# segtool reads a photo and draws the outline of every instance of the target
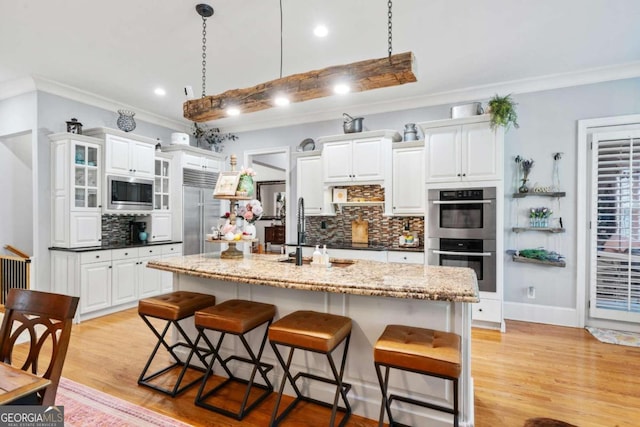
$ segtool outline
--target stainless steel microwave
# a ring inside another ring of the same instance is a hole
[[[153,188],[154,182],[150,179],[109,175],[107,178],[107,210],[114,211],[152,211],[153,207]]]

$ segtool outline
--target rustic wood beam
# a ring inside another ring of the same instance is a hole
[[[278,95],[286,95],[292,103],[305,101],[334,95],[333,88],[337,83],[349,84],[351,93],[399,85],[417,81],[414,71],[414,57],[411,51],[387,57],[331,67],[292,75],[263,83],[249,88],[229,90],[221,94],[186,101],[183,105],[183,114],[189,121],[204,122],[227,117],[226,109],[230,107],[238,107],[242,113],[250,113],[274,107],[273,99]]]

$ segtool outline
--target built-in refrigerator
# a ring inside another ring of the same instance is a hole
[[[218,173],[200,171],[186,168],[183,171],[183,198],[182,202],[183,214],[183,255],[189,255],[210,252],[219,248],[205,242],[206,234],[211,233],[212,227],[217,226],[221,215],[221,204],[219,200],[213,198],[213,192],[218,177]]]

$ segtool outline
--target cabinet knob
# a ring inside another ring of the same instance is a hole
[[[102,208],[102,205],[98,205],[98,208]]]
[[[466,173],[463,173],[462,175],[463,177],[466,176]]]
[[[96,255],[96,259],[99,259],[100,257],[100,255]]]
[[[481,308],[480,307],[478,311],[481,312],[484,310]]]
[[[460,177],[462,175],[458,173],[457,176]]]
[[[125,256],[128,256],[128,253],[125,253]]]
[[[111,269],[112,269],[112,266],[110,264],[108,268]]]

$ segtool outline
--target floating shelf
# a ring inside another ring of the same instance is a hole
[[[521,232],[530,231],[541,231],[553,233],[565,233],[566,230],[564,228],[548,227],[514,227],[513,226],[512,231],[517,233]]]
[[[566,192],[529,192],[525,193],[513,193],[512,197],[515,198],[521,198],[533,196],[552,197],[564,197],[566,196]]]
[[[522,257],[522,256],[513,255],[511,259],[515,262],[524,263],[538,264],[556,267],[560,267],[562,268],[566,267],[566,261],[560,261],[538,260],[540,259]]]
[[[384,206],[385,201],[365,201],[363,202],[332,202],[335,206],[338,213],[342,213],[342,207],[365,206]]]

